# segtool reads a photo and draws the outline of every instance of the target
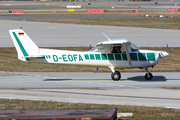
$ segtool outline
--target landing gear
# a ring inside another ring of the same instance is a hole
[[[145,69],[147,73],[145,75],[146,80],[151,80],[153,77],[152,73],[148,72],[148,68]]]
[[[112,72],[111,76],[112,80],[117,81],[119,81],[121,79],[121,75],[119,71],[114,71],[116,72]]]
[[[119,71],[115,71],[113,67],[110,67],[110,68],[112,72],[111,76],[112,80],[117,81],[119,81],[121,79],[121,75]]]

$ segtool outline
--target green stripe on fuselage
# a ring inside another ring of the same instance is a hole
[[[110,60],[114,60],[114,58],[113,54],[107,54],[108,56],[109,61]]]
[[[109,53],[105,54],[106,53],[102,54],[84,54],[85,59],[88,60],[116,60],[120,61],[118,60],[126,61],[128,60],[127,57],[126,53],[114,54]],[[131,61],[148,61],[146,60],[150,61],[155,61],[156,57],[155,59],[155,53],[135,53],[130,53],[130,57]],[[146,54],[147,54],[147,60],[146,58]]]
[[[123,60],[126,61],[127,61],[127,55],[124,53],[122,53]]]
[[[153,53],[147,53],[148,62],[149,61],[155,61],[155,54]]]
[[[122,60],[121,55],[122,54],[113,54],[115,55],[115,59],[118,60]]]
[[[97,60],[101,60],[100,55],[101,54],[95,54],[96,61]]]
[[[89,60],[89,55],[88,54],[84,54],[85,59],[88,60]]]
[[[139,59],[139,61],[146,61],[147,59],[146,58],[146,54],[144,53],[138,53]]]
[[[137,54],[135,53],[130,53],[130,57],[132,61],[138,61]]]
[[[25,58],[27,59],[26,56],[28,56],[28,55],[23,46],[16,34],[14,31],[13,34],[22,52]]]
[[[90,54],[90,58],[91,60],[95,60],[94,54]]]
[[[101,54],[102,60],[107,60],[107,58],[106,54]]]

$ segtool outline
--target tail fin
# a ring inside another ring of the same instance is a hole
[[[18,55],[18,59],[23,60],[21,61],[26,61],[28,60],[28,56],[38,55],[39,49],[38,47],[29,37],[22,29],[17,29],[13,30],[9,30],[10,35],[17,51]]]

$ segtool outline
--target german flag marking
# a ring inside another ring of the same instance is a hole
[[[19,33],[18,36],[24,36],[24,33]]]

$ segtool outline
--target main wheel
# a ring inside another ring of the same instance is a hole
[[[116,71],[112,73],[111,76],[112,80],[117,81],[121,79],[121,75],[119,71]]]
[[[149,75],[147,72],[145,75],[146,80],[150,80],[154,77],[153,76],[149,71]]]

